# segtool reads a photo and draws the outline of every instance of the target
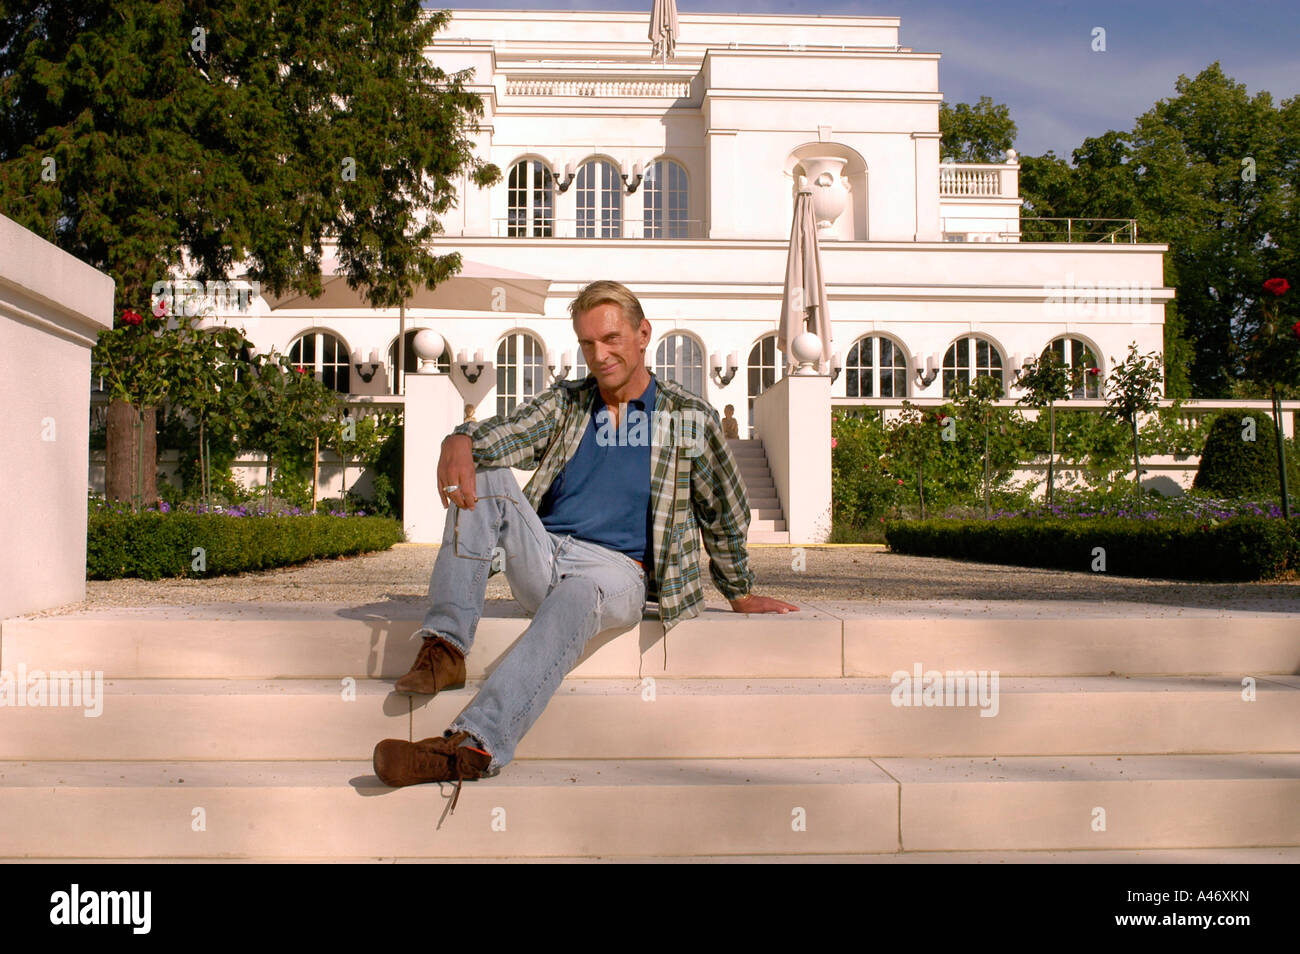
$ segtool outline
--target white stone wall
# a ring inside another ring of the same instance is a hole
[[[85,592],[87,504],[86,467],[89,431],[90,351],[99,333],[112,327],[114,281],[6,218],[0,215],[0,386],[0,439],[4,478],[3,527],[0,533],[0,619],[81,600]]]

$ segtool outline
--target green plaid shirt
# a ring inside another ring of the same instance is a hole
[[[704,599],[699,562],[700,537],[709,556],[711,580],[726,599],[735,600],[752,593],[754,580],[745,548],[751,512],[745,489],[716,411],[705,401],[675,383],[655,376],[656,392],[651,459],[651,505],[653,512],[653,580],[649,581],[649,598],[657,597],[665,634],[680,621],[699,615]],[[597,390],[594,375],[580,381],[561,381],[507,415],[459,425],[454,431],[471,437],[476,465],[537,470],[522,491],[535,511],[555,477],[578,450]]]

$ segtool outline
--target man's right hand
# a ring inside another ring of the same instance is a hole
[[[473,457],[473,442],[467,434],[452,434],[443,440],[437,471],[437,481],[439,496],[444,508],[449,507],[449,501],[464,509],[473,510],[476,502],[476,469]],[[443,491],[444,487],[454,485],[459,488],[449,494]]]

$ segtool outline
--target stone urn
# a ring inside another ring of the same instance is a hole
[[[801,160],[805,174],[797,179],[800,192],[806,190],[812,193],[814,214],[817,230],[821,232],[831,228],[847,206],[850,184],[843,174],[847,159],[840,157],[822,157]]]

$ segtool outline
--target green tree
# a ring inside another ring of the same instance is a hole
[[[1016,383],[1026,392],[1017,400],[1017,404],[1038,408],[1046,407],[1048,411],[1049,455],[1045,499],[1049,507],[1053,504],[1055,463],[1056,455],[1056,424],[1055,403],[1068,397],[1072,390],[1082,383],[1081,374],[1095,374],[1097,369],[1067,368],[1057,352],[1049,346],[1037,360],[1031,357],[1026,360]]]
[[[951,106],[941,102],[939,120],[941,161],[988,163],[1003,161],[1005,152],[1013,146],[1017,130],[1006,105],[993,103],[991,97],[981,96],[977,104],[958,103]]]
[[[155,285],[187,270],[200,281],[224,280],[237,270],[273,293],[320,291],[323,249],[333,244],[345,279],[378,307],[397,305],[417,284],[434,285],[460,268],[459,255],[435,256],[428,243],[442,229],[434,215],[452,207],[458,177],[483,188],[500,180],[500,170],[474,155],[471,134],[484,109],[478,94],[465,88],[468,70],[448,75],[425,59],[425,49],[451,16],[447,11],[424,11],[418,0],[272,0],[254,5],[230,0],[167,5],[138,0],[56,5],[27,0],[0,0],[0,212],[115,279],[118,310],[147,308]]]
[[[1225,75],[1216,61],[1194,78],[1179,75],[1173,97],[1160,101],[1136,119],[1132,130],[1087,139],[1073,154],[1073,167],[1053,155],[1022,160],[1021,188],[1027,216],[1137,218],[1140,240],[1170,244],[1165,260],[1165,284],[1177,289],[1177,300],[1166,305],[1164,349],[1165,393],[1172,397],[1262,397],[1267,384],[1249,379],[1244,360],[1248,342],[1263,318],[1257,304],[1265,276],[1295,274],[1300,222],[1300,96],[1275,106],[1269,92],[1249,96],[1245,87]]]
[[[1003,387],[1000,381],[990,375],[982,374],[975,377],[973,385],[960,376],[954,384],[954,400],[963,421],[978,428],[982,434],[983,498],[986,519],[991,518],[990,436],[994,416],[997,410],[993,402],[1003,396]]]
[[[1155,351],[1143,356],[1138,354],[1136,342],[1132,342],[1124,362],[1118,363],[1111,355],[1112,369],[1105,386],[1108,403],[1105,413],[1112,418],[1126,422],[1131,429],[1134,470],[1135,500],[1140,504],[1142,491],[1139,446],[1138,416],[1157,408],[1162,375],[1160,357]]]

